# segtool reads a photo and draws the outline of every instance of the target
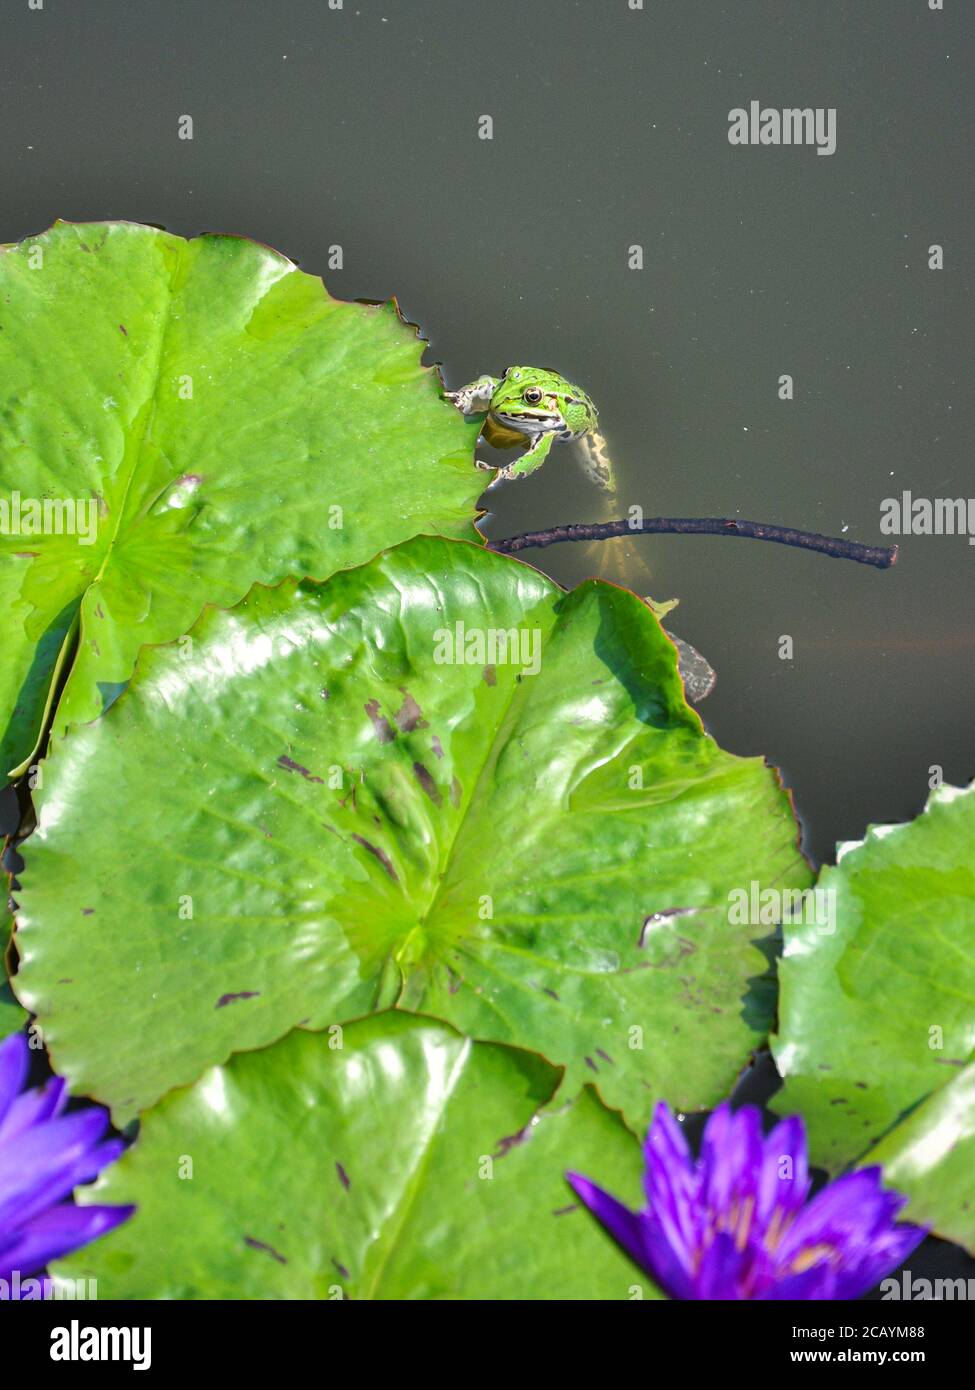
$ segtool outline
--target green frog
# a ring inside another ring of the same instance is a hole
[[[582,464],[587,475],[606,493],[616,495],[615,474],[603,435],[598,428],[598,413],[589,395],[552,369],[510,365],[499,379],[486,374],[456,391],[444,391],[444,397],[465,415],[485,414],[481,434],[486,443],[499,448],[522,447],[524,451],[512,464],[500,469],[492,483],[528,477],[544,463],[555,441],[578,442],[583,446]],[[678,651],[678,665],[688,698],[695,703],[705,698],[713,687],[716,674],[697,650],[668,632]],[[610,552],[607,546],[595,543],[584,548],[597,576],[607,568]],[[644,600],[660,620],[676,605],[677,599],[659,603],[648,597]],[[635,563],[646,573],[646,565],[634,556],[628,568]],[[490,471],[493,465],[477,460],[477,467]]]
[[[498,470],[496,481],[527,478],[545,462],[554,441],[585,441],[587,445],[584,463],[587,472],[603,490],[615,492],[615,478],[597,427],[598,413],[589,395],[555,371],[527,366],[508,366],[499,379],[486,374],[456,391],[445,391],[445,398],[466,415],[485,413],[481,436],[495,448],[523,447],[524,451],[514,462]],[[488,470],[493,466],[477,460],[477,466]]]

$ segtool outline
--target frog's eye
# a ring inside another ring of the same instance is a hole
[[[527,387],[523,393],[523,398],[526,403],[531,404],[536,404],[542,399],[542,392],[540,388],[536,387]]]

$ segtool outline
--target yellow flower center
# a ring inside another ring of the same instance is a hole
[[[822,1260],[826,1260],[833,1264],[838,1263],[839,1256],[837,1250],[831,1246],[822,1244],[807,1247],[797,1255],[790,1266],[791,1272],[798,1273],[804,1272]]]

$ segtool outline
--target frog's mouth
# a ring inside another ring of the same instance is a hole
[[[556,412],[536,411],[523,411],[515,413],[511,413],[500,410],[496,412],[503,418],[510,420],[516,420],[529,419],[545,421],[555,420],[560,418]]]

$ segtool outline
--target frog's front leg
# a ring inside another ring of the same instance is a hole
[[[537,470],[545,461],[555,438],[554,432],[548,431],[538,434],[529,448],[513,463],[499,470],[498,479],[511,480],[525,478]]]
[[[454,391],[444,391],[444,398],[452,404],[465,415],[475,414],[487,411],[493,394],[499,380],[488,375],[483,375],[471,383]]]

